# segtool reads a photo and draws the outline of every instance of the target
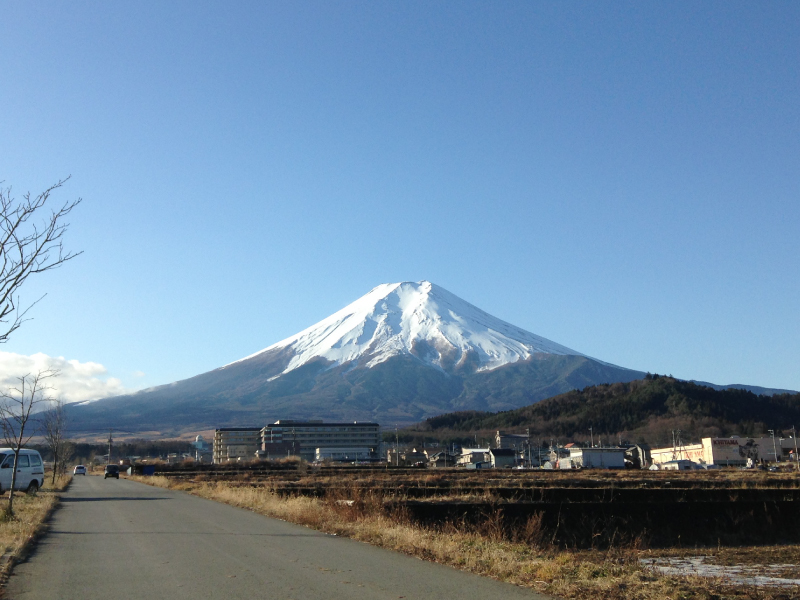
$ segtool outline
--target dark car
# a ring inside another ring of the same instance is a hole
[[[104,479],[112,477],[119,479],[119,467],[116,465],[106,465],[104,473]]]

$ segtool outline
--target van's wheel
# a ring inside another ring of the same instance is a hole
[[[35,480],[31,482],[27,488],[26,493],[30,495],[34,495],[38,492],[39,488],[39,486],[38,481]]]

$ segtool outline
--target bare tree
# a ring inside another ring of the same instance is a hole
[[[65,439],[60,453],[59,464],[59,469],[62,474],[66,474],[69,461],[72,459],[75,454],[76,449],[76,445],[72,440]]]
[[[66,413],[63,400],[57,399],[51,403],[50,407],[41,413],[41,422],[43,434],[46,443],[53,456],[53,474],[52,481],[54,485],[59,472],[64,472],[66,461],[66,441],[64,437],[66,422]]]
[[[17,466],[19,458],[20,450],[31,438],[35,432],[30,419],[41,403],[47,403],[53,401],[47,394],[53,388],[47,385],[49,379],[58,375],[58,370],[48,369],[33,374],[29,374],[18,378],[18,385],[0,392],[0,423],[6,443],[11,447],[14,453],[14,462],[6,515],[13,516],[13,495],[16,484]]]
[[[0,189],[0,343],[6,342],[9,336],[26,320],[25,315],[42,297],[23,308],[17,292],[30,276],[56,268],[80,254],[66,251],[63,246],[63,236],[70,225],[64,221],[71,211],[81,202],[80,198],[51,209],[48,203],[52,193],[63,185],[70,177],[66,177],[34,198],[27,192],[20,201],[13,198],[11,188]]]

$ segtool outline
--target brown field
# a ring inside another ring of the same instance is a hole
[[[187,467],[140,480],[156,485],[181,490],[267,515],[406,553],[565,598],[640,599],[735,598],[800,599],[800,586],[752,579],[751,574],[800,580],[800,545],[793,543],[753,545],[745,539],[725,544],[653,546],[646,536],[613,535],[594,522],[594,538],[580,548],[554,536],[545,511],[531,510],[524,519],[509,520],[506,515],[519,505],[554,493],[563,505],[570,504],[567,494],[574,493],[575,506],[598,507],[597,495],[606,496],[605,507],[617,502],[610,494],[638,493],[644,489],[647,507],[662,493],[691,508],[704,492],[735,507],[737,495],[765,494],[773,502],[794,502],[800,492],[800,482],[795,474],[730,471],[683,473],[586,471],[579,473],[387,469],[316,469],[297,463],[267,466],[258,464],[211,470]],[[733,581],[720,577],[666,574],[642,563],[642,559],[696,559],[701,556],[704,565],[738,567],[749,579]],[[478,508],[458,518],[424,518],[429,506]]]

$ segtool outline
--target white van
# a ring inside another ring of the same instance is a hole
[[[34,449],[20,449],[15,486],[16,490],[25,490],[30,493],[34,493],[44,484],[44,465],[40,453]],[[14,451],[10,448],[0,448],[0,493],[8,491],[11,486],[12,474],[14,463]]]

